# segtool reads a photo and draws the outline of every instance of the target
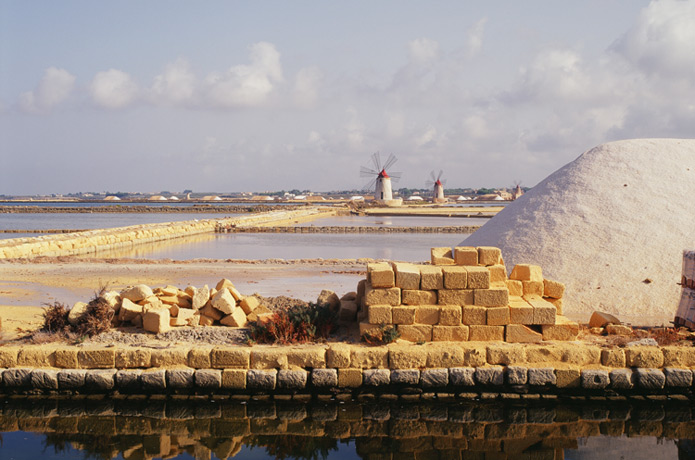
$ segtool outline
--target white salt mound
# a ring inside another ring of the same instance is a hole
[[[695,207],[691,202],[695,196],[695,140],[663,139],[641,139],[613,142],[595,147],[552,174],[497,215],[467,239],[462,245],[501,247],[508,269],[519,263],[540,264],[546,277],[566,284],[565,315],[586,323],[594,310],[604,311],[637,325],[667,324],[674,319],[679,300],[683,250],[695,248]]]

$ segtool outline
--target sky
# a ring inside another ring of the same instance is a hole
[[[398,156],[391,172],[402,172],[397,187],[424,188],[431,171],[443,170],[447,188],[511,187],[517,183],[530,187],[595,145],[620,139],[660,137],[693,138],[695,118],[695,0],[586,0],[578,2],[500,0],[484,2],[391,0],[338,2],[313,1],[76,1],[0,0],[0,194],[13,195],[112,191],[151,192],[184,190],[226,192],[308,189],[316,191],[360,189],[368,182],[359,175],[360,166],[369,166],[373,152]]]

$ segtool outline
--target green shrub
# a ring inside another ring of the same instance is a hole
[[[310,304],[306,306],[297,305],[285,310],[275,312],[269,319],[252,323],[249,336],[250,342],[288,344],[312,342],[328,338],[330,334],[336,330],[336,313],[331,311],[329,307]]]
[[[364,332],[361,337],[363,341],[371,345],[379,345],[392,343],[400,337],[400,333],[395,326],[382,324],[375,328]]]

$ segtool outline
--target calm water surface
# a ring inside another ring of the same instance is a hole
[[[179,221],[212,219],[238,216],[243,214],[197,213],[25,213],[18,214],[10,213],[0,213],[0,230],[13,230],[17,229],[26,230],[67,229],[92,229],[121,227],[135,225]]]
[[[380,401],[365,403],[329,401],[320,403],[202,400],[51,400],[18,398],[3,401],[0,416],[0,459],[25,459],[119,458],[128,459],[170,458],[193,459],[369,459],[515,459],[582,460],[617,459],[646,460],[681,460],[695,458],[695,423],[690,402],[642,402],[637,405],[620,402],[601,402],[549,403],[537,402],[467,401],[406,403],[402,401]]]
[[[297,226],[367,226],[402,227],[415,226],[432,227],[455,226],[464,226],[483,225],[491,219],[485,218],[433,217],[393,216],[359,216],[351,215],[349,216],[341,216],[318,219],[308,222],[297,224]]]

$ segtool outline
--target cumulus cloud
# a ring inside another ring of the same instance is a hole
[[[21,94],[19,103],[22,110],[26,112],[37,113],[45,113],[68,98],[74,87],[76,78],[66,70],[53,67],[49,67],[44,73],[44,75],[35,89]]]
[[[301,69],[297,74],[295,81],[293,92],[293,99],[296,105],[303,108],[311,108],[315,106],[319,98],[319,90],[323,76],[323,74],[318,67],[313,66]]]
[[[482,48],[485,28],[487,18],[483,18],[478,21],[468,30],[466,44],[466,51],[469,57],[473,57],[479,54]]]
[[[409,42],[408,46],[409,56],[412,63],[419,65],[427,64],[439,56],[439,44],[437,41],[427,38],[420,38]]]
[[[208,76],[205,80],[208,90],[208,99],[213,105],[221,107],[253,107],[263,104],[278,84],[283,81],[283,72],[279,53],[273,44],[266,42],[259,42],[250,47],[250,65],[238,65],[231,68],[224,74],[214,73]]]
[[[650,3],[641,13],[636,23],[621,37],[610,48],[620,54],[647,73],[667,73],[692,76],[695,63],[695,2],[679,0],[658,0]]]
[[[136,99],[139,90],[137,85],[129,74],[119,70],[113,69],[106,71],[98,72],[92,80],[89,90],[93,101],[99,106],[110,109],[117,109],[126,107]]]
[[[196,78],[190,68],[189,62],[181,57],[174,62],[167,65],[162,74],[155,76],[150,92],[152,99],[156,103],[175,105],[187,104],[194,100],[196,89]]]

